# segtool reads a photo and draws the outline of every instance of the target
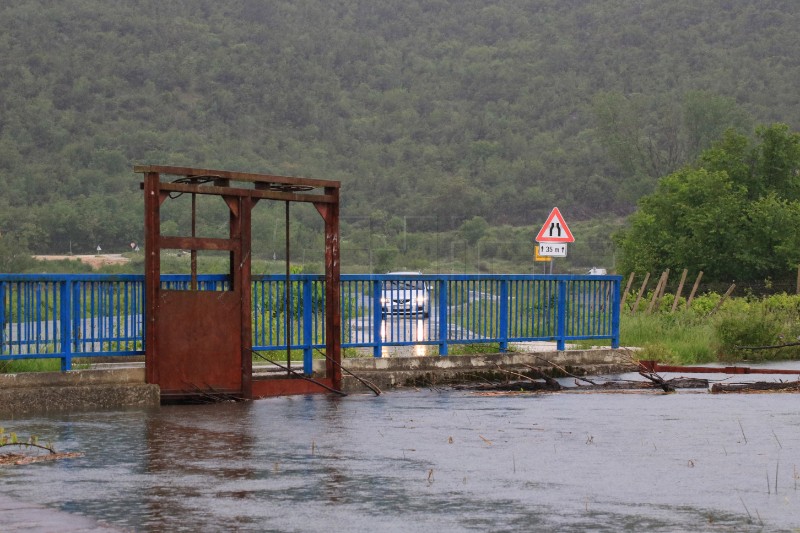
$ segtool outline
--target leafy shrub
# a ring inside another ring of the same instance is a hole
[[[736,361],[746,359],[751,359],[755,360],[764,359],[766,355],[763,350],[742,349],[741,347],[764,346],[773,345],[780,341],[781,321],[776,315],[767,313],[737,312],[735,313],[727,313],[716,322],[716,333],[718,341],[718,356],[720,360],[729,361]]]
[[[800,295],[788,295],[784,293],[769,296],[763,299],[763,304],[765,311],[782,314],[781,315],[795,319],[800,318]]]

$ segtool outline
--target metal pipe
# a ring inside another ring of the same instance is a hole
[[[285,272],[284,295],[284,316],[285,324],[286,346],[287,364],[288,374],[292,374],[291,365],[291,344],[292,340],[291,323],[289,315],[290,307],[290,239],[290,204],[287,200],[285,203]]]
[[[711,373],[740,374],[779,374],[800,375],[800,370],[775,369],[765,368],[755,368],[734,366],[726,367],[704,367],[692,366],[662,365],[655,361],[641,361],[640,364],[645,370],[652,372],[694,373]]]
[[[190,284],[193,291],[197,290],[197,250],[194,249],[190,250],[191,280]],[[196,237],[196,194],[192,192],[191,197],[191,236],[192,238]]]

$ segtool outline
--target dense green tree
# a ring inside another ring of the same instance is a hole
[[[465,222],[461,226],[459,230],[462,236],[470,245],[474,245],[485,233],[489,226],[488,222],[482,217],[476,216]]]
[[[620,265],[622,271],[652,271],[666,268],[702,271],[712,280],[755,280],[786,277],[800,260],[800,198],[797,193],[800,172],[800,134],[790,132],[785,124],[777,124],[759,129],[756,142],[749,142],[746,137],[729,130],[721,141],[700,155],[697,165],[685,168],[660,180],[656,191],[640,200],[638,210],[629,218],[629,226],[617,236],[621,252]]]
[[[24,272],[33,265],[35,264],[30,251],[27,247],[24,241],[13,234],[7,233],[0,236],[0,273],[17,273]]]

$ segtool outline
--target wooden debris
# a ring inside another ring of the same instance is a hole
[[[83,453],[75,452],[66,452],[64,453],[51,453],[39,455],[32,455],[20,453],[14,453],[0,454],[0,466],[17,465],[24,465],[39,462],[50,461],[62,459],[79,457],[83,456]]]
[[[656,373],[649,370],[643,365],[639,362],[638,372],[641,376],[655,384],[661,388],[665,392],[669,393],[675,391],[675,389],[668,381],[664,380],[661,376]]]
[[[548,390],[560,390],[561,386],[558,381],[549,376],[537,368],[526,365],[537,378],[543,379]],[[536,385],[541,385],[540,383],[535,381],[531,378],[523,374],[503,369],[500,365],[496,365],[498,369],[502,372],[525,379]]]
[[[748,393],[771,392],[800,392],[800,381],[792,382],[764,382],[742,383],[717,383],[711,386],[711,393]]]
[[[708,380],[704,379],[680,377],[666,380],[662,383],[651,381],[610,381],[590,386],[579,385],[580,390],[624,390],[647,389],[663,389],[663,384],[665,384],[672,389],[708,389],[709,384]]]
[[[455,390],[492,391],[523,392],[558,391],[563,389],[556,381],[557,389],[545,382],[535,381],[514,381],[501,383],[474,385],[459,385],[454,387]]]

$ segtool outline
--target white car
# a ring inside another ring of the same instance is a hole
[[[414,278],[421,276],[421,272],[390,272],[386,275],[401,276],[407,278],[400,280],[387,280],[382,283],[380,300],[383,314],[410,314],[428,317],[430,313],[430,288],[424,280]]]

